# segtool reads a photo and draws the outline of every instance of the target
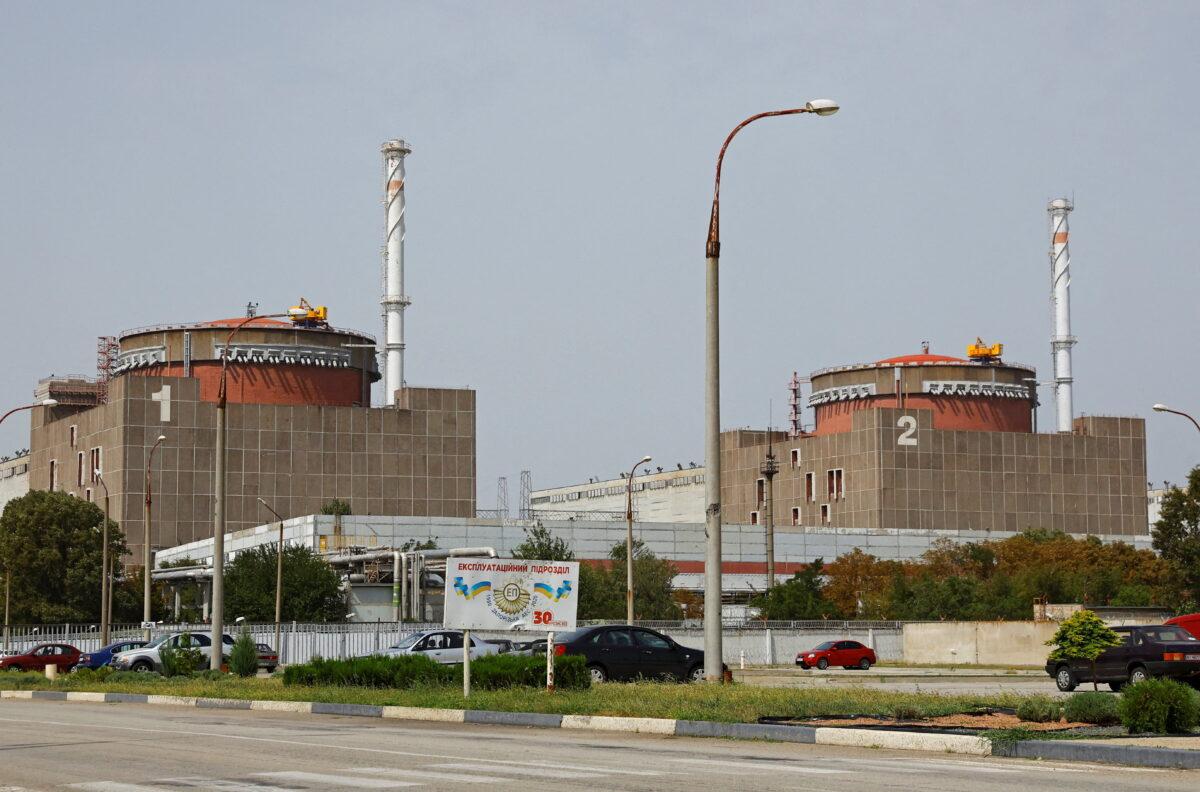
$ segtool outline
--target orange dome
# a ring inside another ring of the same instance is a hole
[[[918,353],[898,356],[877,361],[875,365],[925,364],[926,363],[968,363],[969,361],[963,359],[950,356],[928,353]]]
[[[263,317],[256,317],[246,323],[245,327],[260,327],[264,326],[279,327],[288,327],[292,326],[290,322],[282,321],[275,319]],[[246,317],[238,317],[240,318],[220,319],[202,323],[201,326],[214,327],[228,327],[232,328],[241,323],[246,321]]]

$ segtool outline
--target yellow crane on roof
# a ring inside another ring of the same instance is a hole
[[[301,297],[299,305],[291,307],[288,312],[294,325],[302,327],[328,327],[327,306],[312,306],[305,298]]]
[[[1002,356],[1003,350],[1003,343],[998,343],[989,345],[977,336],[976,342],[967,346],[967,355],[970,360],[984,362],[998,362]]]

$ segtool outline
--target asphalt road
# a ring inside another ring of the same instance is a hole
[[[1011,792],[1108,790],[1178,790],[1194,788],[1200,777],[1195,771],[1150,770],[804,745],[469,725],[400,723],[360,718],[132,705],[4,700],[0,705],[0,792],[54,789],[130,792],[195,789],[282,792],[289,790],[481,789],[628,790],[809,790],[827,792],[915,789],[932,791]]]

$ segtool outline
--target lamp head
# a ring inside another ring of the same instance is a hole
[[[40,402],[41,406],[49,407],[53,407],[58,405],[58,400],[51,398],[47,398]]]
[[[651,455],[646,455],[641,459],[639,464],[642,463],[646,463],[651,461],[652,459]]]
[[[839,104],[835,101],[830,99],[815,99],[806,103],[805,108],[808,112],[821,116],[827,116],[837,113],[840,108]]]
[[[240,617],[236,617],[235,622],[237,624],[239,624],[245,621],[245,617],[243,616],[238,616]]]
[[[1152,408],[1154,411],[1161,412],[1168,412],[1172,409],[1161,403],[1155,403]]]
[[[157,438],[157,442],[161,443],[162,442],[166,441],[166,436],[160,434]]]

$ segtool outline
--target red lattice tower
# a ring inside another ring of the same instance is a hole
[[[97,342],[97,382],[98,386],[97,397],[97,404],[105,404],[108,400],[108,384],[116,367],[120,348],[117,338],[113,336],[99,336]]]

